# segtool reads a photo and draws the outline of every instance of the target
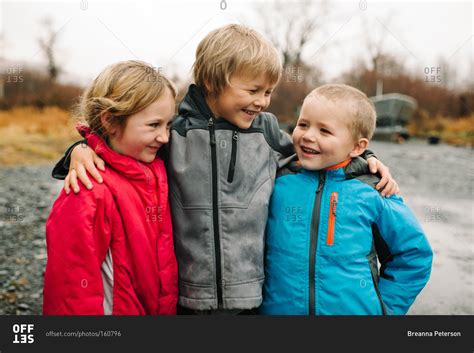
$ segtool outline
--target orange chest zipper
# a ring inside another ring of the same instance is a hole
[[[336,211],[338,200],[338,194],[337,192],[333,192],[331,193],[330,204],[329,215],[328,228],[326,244],[330,246],[334,245],[334,234],[336,218]]]

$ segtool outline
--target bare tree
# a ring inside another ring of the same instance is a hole
[[[282,54],[284,67],[292,65],[298,66],[303,62],[302,53],[321,28],[326,18],[329,8],[329,0],[324,0],[316,3],[309,1],[291,1],[273,0],[275,1],[256,4],[256,9],[262,20],[264,32]]]
[[[48,63],[48,74],[51,82],[55,82],[57,78],[61,71],[59,65],[56,60],[56,46],[58,38],[58,32],[55,32],[53,28],[53,21],[49,18],[44,18],[41,22],[45,30],[45,37],[38,39],[40,47],[43,51],[46,56]]]

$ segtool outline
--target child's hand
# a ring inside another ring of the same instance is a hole
[[[376,190],[382,190],[381,195],[389,197],[394,194],[398,194],[400,190],[398,185],[391,175],[388,168],[384,164],[374,157],[367,158],[367,161],[369,166],[370,172],[374,174],[377,172],[379,172],[382,178],[376,186]]]
[[[105,171],[105,166],[104,162],[91,148],[84,144],[80,144],[74,148],[71,154],[71,159],[69,172],[64,181],[64,189],[67,195],[70,193],[70,186],[76,194],[80,191],[77,178],[85,185],[87,189],[92,189],[92,184],[87,174],[88,171],[97,182],[102,183],[103,180],[96,166],[102,171]]]

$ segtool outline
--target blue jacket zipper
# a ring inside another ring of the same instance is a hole
[[[310,240],[309,259],[309,315],[315,315],[316,311],[315,302],[315,269],[316,259],[317,241],[319,229],[319,222],[320,216],[322,195],[325,181],[326,177],[326,171],[321,171],[319,175],[319,184],[316,193],[315,203],[314,204],[311,222]]]

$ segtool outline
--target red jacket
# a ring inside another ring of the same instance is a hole
[[[83,188],[79,194],[66,195],[63,190],[54,204],[46,225],[46,233],[48,257],[44,280],[43,315],[104,315],[105,291],[111,290],[112,305],[111,315],[167,315],[176,313],[177,294],[177,265],[174,250],[171,221],[168,200],[168,189],[166,171],[162,160],[158,158],[148,165],[112,151],[97,135],[86,133],[89,146],[106,162],[106,171],[102,173],[104,182],[100,185],[93,180],[94,188],[89,191]],[[107,254],[113,259],[108,263],[113,271],[113,283],[105,284],[103,271]]]

